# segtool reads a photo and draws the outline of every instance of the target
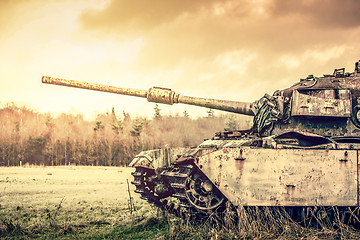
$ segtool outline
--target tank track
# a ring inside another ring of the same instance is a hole
[[[185,165],[183,165],[172,168],[165,169],[161,174],[163,176],[169,181],[170,185],[174,191],[174,192],[171,197],[175,197],[178,201],[176,208],[175,208],[175,204],[169,206],[169,211],[170,209],[173,214],[174,210],[173,209],[176,209],[177,214],[181,215],[188,214],[197,214],[197,211],[195,207],[193,207],[186,197],[186,196],[185,192],[186,182],[191,173],[193,169],[193,165],[189,164]]]
[[[158,179],[153,169],[141,167],[136,167],[136,171],[132,173],[134,179],[131,183],[136,186],[135,192],[140,194],[140,198],[147,201],[152,204],[171,214],[173,214],[179,217],[186,217],[196,219],[203,218],[214,212],[219,207],[208,209],[206,206],[200,209],[194,205],[194,202],[198,202],[202,197],[195,194],[191,194],[195,185],[193,179],[195,175],[199,179],[208,178],[192,164],[182,164],[163,170],[160,175],[163,181],[165,180],[171,190],[162,195],[157,193],[156,194],[155,184]],[[171,202],[166,199],[164,199],[170,196],[177,199],[177,203]],[[221,201],[218,205],[224,205]],[[198,177],[200,175],[203,177]]]
[[[135,192],[139,194],[140,194],[140,198],[149,202],[150,203],[158,205],[160,204],[161,195],[156,194],[155,189],[155,182],[156,175],[154,169],[147,168],[143,167],[136,167],[136,168],[135,172],[130,173],[133,175],[134,179],[131,183],[136,186]]]

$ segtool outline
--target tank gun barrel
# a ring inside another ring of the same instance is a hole
[[[130,88],[118,87],[108,85],[84,82],[80,81],[57,78],[46,76],[42,76],[42,83],[52,84],[70,87],[80,88],[85,89],[106,92],[139,97],[146,98],[150,102],[160,103],[173,105],[175,103],[180,103],[216,109],[231,112],[247,115],[253,116],[254,114],[252,110],[252,103],[239,102],[235,101],[212,99],[187,96],[184,96],[176,93],[170,89],[166,88],[156,87],[150,88],[148,91],[144,90],[134,89]]]

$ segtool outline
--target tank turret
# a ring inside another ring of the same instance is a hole
[[[351,73],[347,73],[344,68],[334,70],[333,74],[325,74],[321,77],[315,77],[311,75],[288,88],[280,91],[275,91],[272,96],[266,95],[262,98],[254,103],[252,108],[255,116],[253,129],[261,136],[266,136],[275,135],[290,131],[301,131],[321,135],[327,137],[338,137],[343,136],[360,137],[359,131],[360,125],[360,74],[359,61],[355,65],[355,71]]]
[[[200,106],[230,112],[246,115],[254,116],[254,122],[250,133],[262,136],[278,135],[285,132],[294,131],[305,131],[311,133],[329,137],[348,136],[359,136],[360,120],[360,61],[355,63],[355,71],[352,73],[346,73],[344,68],[337,69],[331,74],[326,74],[322,77],[316,77],[310,75],[287,89],[275,91],[273,95],[266,94],[258,100],[252,103],[185,96],[179,94],[167,88],[154,87],[147,90],[143,90],[105,85],[51,77],[43,76],[42,82],[45,83],[87,89],[145,98],[150,102],[168,104],[172,105],[178,103]]]

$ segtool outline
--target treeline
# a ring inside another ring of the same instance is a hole
[[[169,147],[196,146],[205,138],[211,138],[216,131],[229,130],[248,127],[250,120],[232,115],[215,116],[213,111],[209,110],[204,117],[193,119],[185,112],[181,116],[177,114],[173,116],[169,115],[161,116],[159,107],[155,105],[153,118],[139,117],[134,118],[125,112],[117,113],[114,108],[109,112],[98,114],[95,120],[85,120],[82,115],[64,114],[54,117],[50,114],[39,113],[26,107],[20,107],[13,104],[8,104],[0,109],[0,166],[16,166],[28,164],[33,165],[46,165],[50,166],[65,165],[127,166],[139,151],[163,147],[166,143]]]

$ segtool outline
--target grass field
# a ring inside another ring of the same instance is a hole
[[[131,211],[129,204],[129,194],[127,181],[131,182],[132,178],[131,174],[132,168],[62,166],[64,167],[0,167],[0,239],[105,239],[203,239],[303,239],[359,239],[360,235],[358,231],[342,224],[332,223],[315,228],[301,226],[281,216],[275,216],[258,212],[243,214],[239,225],[217,225],[206,221],[202,223],[192,223],[161,212],[142,200],[133,192],[134,188],[130,183],[131,194],[136,211]]]
[[[131,194],[136,206],[136,215],[130,213],[129,202],[129,195],[127,181],[132,182],[131,168],[107,167],[30,167],[26,168],[14,167],[0,167],[0,236],[5,237],[17,236],[28,237],[57,238],[67,236],[90,238],[95,237],[101,238],[112,232],[116,227],[124,226],[142,214],[149,214],[152,210],[147,203],[139,200],[137,195],[133,191],[133,187],[130,183]]]

